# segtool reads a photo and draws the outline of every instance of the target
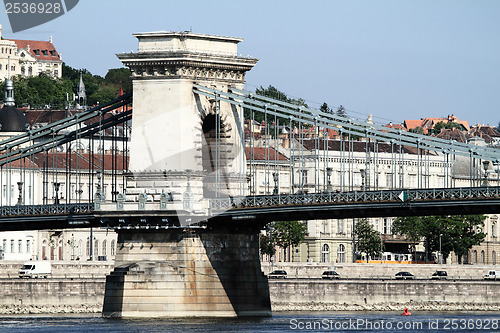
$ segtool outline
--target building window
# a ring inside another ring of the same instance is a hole
[[[31,252],[31,240],[26,240],[26,253],[30,254]]]
[[[10,249],[11,247],[10,251],[11,253],[15,253],[15,241],[13,240],[11,240],[11,244]]]
[[[485,262],[485,254],[484,250],[482,250],[480,256],[481,263],[484,264]]]
[[[492,251],[492,264],[495,265],[496,265],[496,252],[494,251]]]
[[[326,244],[325,243],[322,247],[321,260],[322,264],[323,263],[329,262],[329,246]]]
[[[338,248],[337,255],[337,261],[340,263],[345,263],[345,246],[342,244],[340,244]]]
[[[2,248],[4,251],[5,253],[7,250],[7,240],[5,239],[3,239],[3,247]]]
[[[115,254],[115,242],[113,239],[111,242],[111,256],[114,256]]]
[[[89,257],[90,257],[90,242],[91,241],[87,240],[86,245],[86,256]]]
[[[474,250],[473,253],[473,263],[477,263],[477,250]]]
[[[82,256],[83,252],[82,240],[79,240],[78,247],[78,256]]]
[[[23,252],[22,249],[22,240],[18,240],[18,253],[22,253]]]
[[[339,219],[337,222],[337,230],[339,234],[344,234],[344,221],[343,219]]]
[[[102,244],[102,255],[105,256],[107,255],[107,242],[105,239]]]
[[[97,259],[99,252],[99,241],[97,240],[95,240],[94,245],[94,259]]]
[[[388,226],[388,220],[389,219],[385,218],[383,220],[383,234],[388,234],[389,227]]]

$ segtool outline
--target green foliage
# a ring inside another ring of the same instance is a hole
[[[440,238],[441,240],[441,249],[443,257],[447,258],[452,251],[459,256],[465,255],[472,246],[480,244],[484,239],[486,235],[481,231],[484,226],[485,215],[457,215],[459,216],[440,217],[436,216],[418,217],[406,217],[398,218],[393,222],[392,229],[393,233],[398,233],[405,236],[410,240],[416,242],[423,240],[428,254],[439,251],[440,247]]]
[[[305,224],[301,222],[297,221],[279,221],[275,223],[273,235],[276,241],[276,245],[282,248],[289,246],[296,246],[303,241],[307,233],[307,228]]]
[[[256,94],[267,97],[275,99],[292,104],[299,106],[308,107],[304,100],[300,98],[298,99],[289,98],[286,94],[280,91],[276,88],[270,85],[267,89],[262,87],[256,89]],[[258,122],[266,121],[264,113],[260,112],[254,112],[253,115],[254,120]],[[289,125],[289,120],[284,118],[277,117],[276,121],[278,121],[280,125]],[[252,119],[252,115],[251,110],[245,109],[245,119]],[[275,120],[275,117],[271,115],[268,115],[267,120],[267,124],[272,124]]]
[[[105,78],[97,75],[92,75],[87,69],[75,69],[63,63],[63,73],[62,78],[54,78],[42,72],[39,76],[28,77],[18,76],[13,78],[15,90],[14,97],[18,106],[29,106],[32,108],[43,108],[48,107],[54,109],[64,109],[67,105],[67,98],[71,103],[74,93],[76,93],[81,74],[85,85],[87,97],[87,104],[90,106],[99,103],[104,103],[118,97],[121,83],[125,93],[132,92],[132,87],[130,75],[130,70],[126,68],[110,69]],[[2,82],[0,89],[4,90],[5,82]]]
[[[72,96],[74,87],[70,81],[61,79],[55,79],[42,72],[39,76],[31,77],[16,76],[13,80],[15,91],[14,97],[18,106],[30,106],[33,108],[42,108],[46,107],[55,108],[64,108],[66,104],[67,93]],[[4,82],[1,88],[4,89]]]
[[[260,249],[262,254],[266,254],[273,257],[276,251],[275,247],[275,243],[271,235],[266,235],[260,234],[260,240],[259,245],[260,243]]]
[[[269,224],[268,226],[266,235],[260,235],[260,249],[262,254],[267,254],[271,256],[275,255],[275,245],[284,248],[291,246],[297,246],[302,242],[307,234],[307,228],[304,223],[297,221],[280,221]]]
[[[344,107],[341,104],[338,108],[336,113],[338,116],[347,117],[347,114]]]
[[[423,136],[424,132],[424,129],[420,126],[418,126],[414,128],[409,130],[409,132],[418,134],[422,134]]]
[[[321,106],[320,109],[320,111],[327,113],[333,113],[333,111],[328,105],[325,101]]]
[[[464,128],[461,124],[453,122],[449,122],[445,123],[443,122],[439,122],[435,125],[434,124],[434,129],[433,129],[435,134],[439,134],[443,129],[451,129],[456,128],[460,130],[464,130]]]
[[[367,254],[367,263],[369,259],[368,256],[374,257],[381,253],[381,246],[380,233],[374,229],[372,225],[365,219],[361,219],[356,223],[355,228],[357,252],[363,252]]]

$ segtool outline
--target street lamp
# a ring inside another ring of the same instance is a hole
[[[366,171],[365,169],[361,169],[360,171],[362,180],[361,189],[363,192],[365,189],[365,181]]]
[[[23,205],[24,203],[23,195],[22,191],[23,187],[23,182],[17,182],[18,186],[19,194],[17,205]]]
[[[279,193],[278,184],[278,180],[279,174],[277,172],[273,172],[272,174],[274,183],[273,195],[278,195]]]
[[[439,263],[442,264],[442,238],[443,234],[440,234],[439,237],[440,248],[439,253]]]
[[[58,192],[60,188],[61,183],[57,182],[54,182],[53,185],[55,193],[55,200],[54,204],[58,205],[60,203],[59,201]]]
[[[327,173],[327,192],[332,192],[333,190],[332,184],[331,183],[331,179],[332,169],[331,167],[327,167],[326,169]]]
[[[487,170],[489,165],[489,161],[485,160],[482,161],[482,162],[484,170],[484,177],[483,186],[487,187],[489,186],[488,181],[488,174]]]

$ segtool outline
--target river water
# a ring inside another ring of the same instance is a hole
[[[159,319],[142,320],[118,319],[105,319],[97,315],[64,315],[50,316],[36,315],[30,316],[26,315],[0,316],[0,332],[121,332],[180,332],[184,333],[209,332],[334,332],[500,332],[500,312],[485,312],[477,313],[459,312],[447,313],[428,312],[414,313],[410,316],[403,316],[399,313],[377,312],[362,312],[330,313],[326,312],[300,313],[283,312],[275,314],[270,318],[232,319]]]

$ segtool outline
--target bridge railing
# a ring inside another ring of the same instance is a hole
[[[74,204],[61,204],[39,205],[26,205],[8,206],[4,206],[0,207],[0,216],[30,216],[43,215],[64,214],[85,213],[89,213],[95,211],[95,207],[94,203],[78,203]]]
[[[304,205],[319,204],[341,204],[359,202],[379,202],[398,201],[402,203],[413,201],[440,200],[477,199],[484,198],[496,198],[500,197],[500,187],[477,187],[471,188],[460,188],[410,189],[369,191],[337,192],[302,194],[288,194],[265,196],[258,196],[223,198],[215,198],[210,200],[210,210],[217,211],[235,209],[277,206]]]

